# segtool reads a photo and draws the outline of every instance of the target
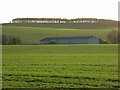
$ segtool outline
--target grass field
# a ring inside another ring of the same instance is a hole
[[[100,88],[113,88],[118,87],[118,64],[117,45],[112,45],[108,44],[110,45],[21,45],[23,46],[15,45],[7,45],[3,46],[3,88],[53,88],[57,87],[57,88],[61,87],[68,88],[95,88],[93,87]],[[38,31],[38,28],[34,29]],[[15,27],[18,28],[20,27]]]
[[[42,24],[38,23],[4,23],[3,26],[15,26],[20,27],[18,26],[27,27],[34,27],[49,28],[60,28],[71,29],[69,28],[76,29],[102,29],[109,28],[118,27],[118,24],[116,23],[110,24],[109,22],[108,24],[103,22],[104,23],[99,24],[101,23],[96,24],[98,23],[86,23],[72,24],[68,23],[70,24],[65,23],[67,24],[52,24],[54,23],[50,24],[46,24],[48,23],[43,24],[42,22]]]
[[[95,36],[102,39],[102,40],[107,41],[106,37],[108,33],[112,30],[116,30],[118,29],[114,27],[112,28],[113,27],[107,28],[97,28],[99,29],[95,28],[94,29],[92,28],[87,28],[87,25],[85,29],[85,25],[84,28],[77,29],[73,28],[72,29],[70,28],[51,28],[37,27],[33,27],[17,26],[8,26],[6,25],[2,27],[3,31],[3,34],[10,36],[16,36],[21,38],[23,44],[39,44],[41,39],[48,37],[54,37],[69,36]]]

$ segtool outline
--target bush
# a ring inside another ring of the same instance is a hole
[[[120,32],[114,30],[112,31],[107,35],[107,39],[110,44],[116,44],[120,43]]]
[[[18,37],[9,36],[9,37],[5,35],[2,35],[2,44],[5,45],[20,45],[21,43],[21,39]]]

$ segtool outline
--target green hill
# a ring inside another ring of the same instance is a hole
[[[39,41],[44,38],[47,37],[51,37],[66,36],[82,36],[86,35],[91,36],[89,35],[94,36],[95,36],[100,38],[105,41],[106,41],[106,35],[112,30],[117,30],[117,27],[101,28],[95,28],[97,29],[93,28],[95,27],[87,28],[91,26],[87,26],[86,25],[86,29],[85,26],[81,26],[81,28],[70,28],[73,26],[69,27],[65,26],[66,27],[59,27],[61,26],[57,27],[56,25],[56,28],[49,25],[49,27],[46,26],[46,28],[41,26],[35,26],[35,24],[26,24],[28,25],[24,24],[26,25],[18,24],[3,24],[2,31],[3,29],[3,34],[7,35],[8,36],[13,36],[20,37],[22,41],[23,44],[39,44]]]
[[[108,24],[110,23],[105,24],[107,23],[100,23],[102,24],[98,23],[83,23],[75,24],[71,23],[67,24],[68,23],[64,24],[59,24],[55,23],[57,24],[51,23],[53,24],[49,24],[45,23],[47,24],[41,23],[43,24],[37,23],[6,23],[2,25],[7,26],[16,26],[29,27],[34,27],[47,28],[66,28],[71,29],[69,28],[74,29],[101,29],[110,28],[117,27],[117,24],[116,23]]]

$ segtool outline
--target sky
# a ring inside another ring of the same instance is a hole
[[[107,19],[118,20],[118,4],[119,0],[0,0],[0,7],[1,11],[0,16],[0,23],[7,23],[11,21],[12,19],[17,18],[69,18],[67,19],[74,18],[90,18]]]

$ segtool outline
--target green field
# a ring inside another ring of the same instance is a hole
[[[74,24],[69,24],[71,23],[67,24],[68,23],[64,24],[57,24],[53,23],[49,24],[45,23],[46,24],[42,23],[43,24],[37,23],[4,23],[3,26],[15,26],[30,27],[34,27],[49,28],[62,28],[71,29],[69,28],[74,29],[102,29],[109,28],[118,27],[117,21],[115,24],[115,22],[110,24],[111,23],[106,23],[102,22],[104,23],[82,23],[76,24],[78,23]]]
[[[39,44],[41,39],[48,37],[75,36],[95,36],[102,39],[102,40],[107,41],[107,37],[106,39],[107,34],[113,30],[117,30],[117,27],[115,26],[106,25],[102,24],[101,25],[97,24],[43,24],[4,24],[2,27],[2,33],[8,36],[13,36],[20,37],[22,41],[23,44],[30,44],[28,45],[3,45],[3,88],[115,88],[120,87],[118,84],[118,51],[117,53],[118,46],[116,45],[108,44],[110,45],[105,44],[101,45],[86,45],[88,44],[78,45],[80,44],[74,45],[75,44],[70,45],[66,44],[67,45],[60,44],[62,45],[29,45],[32,44]]]
[[[47,28],[37,27],[33,27],[17,26],[3,26],[3,34],[10,36],[14,36],[22,38],[21,39],[23,44],[39,44],[41,39],[48,37],[54,37],[69,36],[95,36],[102,39],[102,40],[107,41],[106,37],[109,32],[111,32],[111,30],[117,30],[117,28],[113,27],[114,28],[109,28],[95,29],[91,28],[87,29],[83,28],[85,29],[77,29],[61,28]]]
[[[3,88],[56,88],[54,87],[60,88],[64,87],[65,88],[95,88],[93,87],[100,88],[117,88],[118,86],[118,64],[117,45],[113,45],[109,44],[110,45],[21,45],[23,46],[17,45],[4,45],[3,48]],[[19,33],[22,29],[19,27],[15,27],[21,30],[18,30]],[[39,30],[39,28],[36,28],[35,31]],[[7,32],[11,33],[15,31],[14,30],[13,31]],[[25,30],[30,30],[27,27]],[[10,27],[8,28],[12,28],[14,27]]]

